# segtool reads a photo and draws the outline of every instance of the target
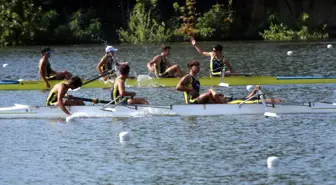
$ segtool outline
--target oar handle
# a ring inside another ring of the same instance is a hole
[[[100,78],[114,71],[112,68],[111,70],[107,70],[103,72],[99,75],[88,80],[84,83],[83,83],[82,87],[83,86],[87,84]]]
[[[74,96],[70,97],[72,98],[66,97],[68,99],[81,100],[87,102],[92,102],[94,104],[103,103],[101,104],[106,104],[110,102],[111,101],[101,100],[97,99],[99,98],[91,98],[93,99],[88,98],[78,97],[72,97]]]

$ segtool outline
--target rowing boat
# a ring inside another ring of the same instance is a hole
[[[194,104],[192,105],[179,105],[157,106],[130,105],[124,106],[101,106],[97,105],[83,106],[67,106],[66,108],[73,114],[75,114],[79,117],[131,117],[152,115],[159,116],[157,115],[186,116],[203,116],[226,115],[234,115],[238,114],[247,115],[262,115],[265,111],[263,104]],[[64,112],[57,107],[53,106],[32,106],[16,104],[13,106],[0,108],[0,118],[64,118],[65,116]],[[318,103],[307,103],[300,105],[272,104],[267,104],[267,111],[278,114],[288,114],[311,113],[336,113],[336,104],[328,103]]]
[[[255,85],[271,85],[294,84],[317,84],[336,83],[336,76],[251,76],[247,75],[245,76],[229,76],[225,77],[225,82],[230,84],[232,86]],[[177,85],[179,78],[151,78],[146,75],[140,75],[136,78],[132,78],[127,80],[126,84],[129,86],[146,87],[151,87],[164,86],[168,87]],[[43,81],[36,81],[14,80],[0,80],[0,90],[42,90],[47,89]],[[200,83],[204,86],[217,86],[221,81],[221,77],[204,77],[200,79]],[[112,81],[104,82],[100,80],[96,80],[82,87],[84,88],[110,88]],[[60,81],[55,80],[50,82],[51,87]]]

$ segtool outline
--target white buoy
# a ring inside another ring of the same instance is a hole
[[[293,55],[293,51],[288,51],[287,54],[289,56]]]
[[[127,132],[121,132],[119,135],[120,142],[121,141],[128,141],[130,138],[130,134]]]
[[[270,168],[274,168],[279,166],[280,160],[278,157],[272,156],[270,157],[268,157],[267,162],[267,167]]]
[[[331,49],[333,46],[330,44],[328,44],[327,47],[329,49]]]
[[[4,69],[6,67],[7,67],[8,64],[3,64]]]
[[[255,88],[255,86],[253,85],[247,85],[246,87],[247,91],[253,91]]]

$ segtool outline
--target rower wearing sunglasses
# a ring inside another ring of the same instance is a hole
[[[51,52],[49,47],[43,47],[41,50],[42,57],[39,62],[39,73],[42,80],[44,81],[47,88],[50,88],[50,84],[49,84],[48,80],[65,80],[63,79],[69,80],[72,76],[72,74],[65,70],[66,71],[58,72],[54,71],[51,67],[49,60]]]
[[[227,70],[226,73],[234,73],[232,66],[222,53],[222,49],[223,49],[222,45],[220,45],[218,44],[213,47],[213,51],[209,52],[205,52],[200,49],[196,44],[196,40],[192,38],[191,41],[192,44],[198,52],[199,53],[205,56],[210,56],[210,76],[220,76],[222,72],[223,69],[225,69],[225,65]]]

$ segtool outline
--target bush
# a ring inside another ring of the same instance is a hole
[[[71,34],[75,39],[79,40],[90,41],[94,40],[94,36],[98,33],[100,33],[102,25],[101,26],[100,20],[96,17],[95,12],[94,10],[90,10],[85,13],[84,14],[82,10],[78,10],[77,12],[73,13],[70,17],[69,23],[68,24]]]
[[[151,9],[147,10],[142,2],[138,1],[137,2],[130,15],[130,19],[129,20],[127,29],[119,28],[120,40],[123,42],[131,43],[156,42],[161,42],[168,41],[171,37],[171,33],[170,29],[167,29],[164,23],[165,22],[159,23],[153,18],[151,13],[152,11]],[[153,3],[157,3],[154,0]]]
[[[7,0],[3,0],[0,9],[0,45],[2,46],[22,44],[31,43],[35,40],[37,33],[41,32],[45,32],[50,20],[57,16],[56,12],[52,10],[43,14],[41,7],[35,5],[33,0],[23,0],[17,1]]]
[[[233,21],[232,0],[229,0],[229,3],[227,7],[223,6],[225,5],[218,4],[214,5],[211,9],[202,16],[197,19],[197,22],[196,27],[198,30],[201,37],[201,38],[206,39],[214,38],[217,39],[223,39],[227,36],[230,29]]]
[[[315,40],[328,38],[329,36],[326,30],[328,25],[324,24],[320,30],[316,31],[311,31],[307,25],[307,20],[309,19],[309,15],[307,13],[303,13],[301,17],[297,21],[297,27],[294,29],[288,28],[288,26],[284,25],[278,19],[275,15],[270,15],[269,17],[270,27],[262,33],[259,34],[266,40],[282,40],[280,41],[287,40]]]

